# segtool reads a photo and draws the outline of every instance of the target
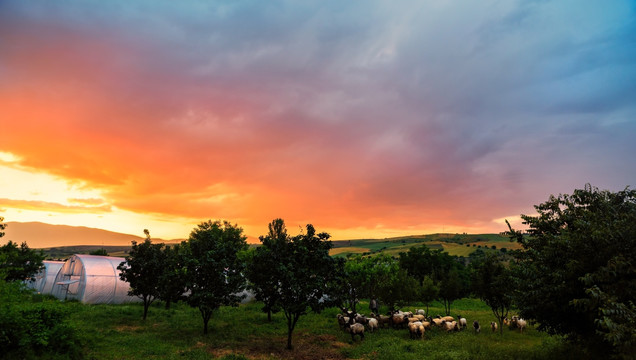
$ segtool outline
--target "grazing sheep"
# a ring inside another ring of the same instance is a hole
[[[492,321],[491,324],[490,322],[492,332],[496,332],[498,327],[497,322]]]
[[[413,322],[408,324],[408,327],[411,339],[415,338],[420,337],[418,338],[423,338],[424,333],[425,329],[422,323],[418,321],[417,322]]]
[[[427,329],[430,330],[432,326],[432,322],[428,321],[423,321],[422,324],[426,330]]]
[[[479,322],[476,319],[473,323],[473,327],[476,333],[480,333],[480,329],[481,330]]]
[[[369,331],[373,332],[378,329],[379,329],[379,323],[377,319],[373,318],[369,318],[367,324]]]
[[[341,314],[338,314],[337,317],[338,322],[341,329],[344,329],[345,325],[345,324],[349,322],[349,317],[345,316]]]
[[[406,314],[394,314],[392,317],[392,323],[394,328],[401,327],[405,327],[408,322],[408,318]]]
[[[354,322],[359,323],[365,325],[368,323],[368,319],[361,314],[357,314],[354,319]]]
[[[389,327],[391,324],[392,318],[391,316],[379,315],[378,316],[372,315],[372,317],[376,319],[378,321],[379,327],[385,327],[383,326]]]
[[[364,333],[365,329],[363,325],[358,323],[352,323],[354,324],[347,323],[345,326],[345,330],[351,334],[352,340],[353,341],[355,341],[354,335],[359,335],[361,341],[364,340]]]
[[[522,319],[517,316],[513,316],[511,321],[510,322],[510,328],[511,330],[517,328],[517,326],[520,330],[520,333],[522,333],[524,328],[528,325],[527,324],[526,320]]]
[[[446,321],[444,323],[443,321],[442,328],[444,329],[448,332],[453,331],[457,331],[459,330],[458,323],[455,321],[449,321],[451,322]]]
[[[451,322],[455,320],[452,316],[445,316],[440,318],[442,319],[442,320],[447,322]]]
[[[436,318],[435,319],[431,319],[432,321],[435,325],[436,326],[441,327],[444,322],[442,319]]]
[[[506,316],[503,321],[503,325],[506,326],[510,326],[511,324],[511,322]]]
[[[420,321],[425,321],[426,319],[425,315],[419,314],[414,314],[412,318],[418,319]]]
[[[458,315],[458,322],[461,330],[466,329],[467,325],[467,319],[462,317],[460,316],[462,315]]]

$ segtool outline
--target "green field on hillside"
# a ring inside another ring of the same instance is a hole
[[[382,252],[396,256],[401,252],[407,252],[410,247],[424,245],[433,250],[441,249],[453,256],[462,256],[466,257],[478,248],[483,248],[492,249],[492,245],[497,249],[505,248],[509,250],[521,248],[519,244],[510,241],[508,236],[497,234],[430,234],[428,235],[421,235],[381,239],[365,239],[341,241],[333,241],[334,247],[330,254],[334,256],[346,256],[349,254],[368,254]]]

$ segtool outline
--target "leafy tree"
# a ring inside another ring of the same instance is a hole
[[[117,267],[120,272],[120,278],[130,284],[129,295],[136,296],[142,299],[144,308],[143,315],[143,319],[146,319],[149,306],[159,295],[159,280],[164,268],[164,258],[162,249],[165,244],[152,244],[148,234],[146,240],[139,244],[135,241],[132,241],[132,248],[125,260]]]
[[[417,299],[426,305],[426,313],[429,314],[429,306],[434,300],[438,298],[439,294],[439,287],[433,282],[432,277],[426,276],[421,283],[418,296],[417,294]]]
[[[45,257],[42,250],[37,251],[29,248],[25,241],[19,247],[17,243],[10,241],[8,243],[0,247],[0,276],[6,281],[29,281],[34,280],[34,276],[43,268],[43,261]]]
[[[247,249],[246,237],[242,233],[242,229],[226,221],[222,222],[209,220],[198,225],[191,233],[187,242],[182,243],[185,256],[186,280],[186,285],[190,292],[187,301],[190,306],[198,308],[202,316],[204,328],[204,334],[208,334],[208,324],[213,312],[223,305],[237,306],[244,296],[239,294],[245,289],[244,264],[240,259],[238,253]]]
[[[386,274],[378,279],[378,287],[379,299],[389,307],[390,311],[393,311],[402,307],[409,303],[415,301],[422,292],[422,288],[416,279],[408,275],[407,271],[400,268],[397,262],[395,262],[394,267],[395,270],[390,274]]]
[[[319,312],[330,303],[326,297],[329,287],[337,277],[336,268],[338,261],[328,254],[332,246],[327,233],[317,233],[312,225],[307,225],[305,233],[293,237],[277,236],[277,241],[263,241],[263,246],[269,249],[276,257],[276,264],[272,272],[279,280],[277,305],[281,308],[287,321],[288,335],[287,348],[292,350],[292,337],[293,331],[300,317],[307,314],[309,308],[315,312]]]
[[[629,358],[636,352],[636,280],[636,206],[636,191],[627,188],[619,192],[602,191],[587,184],[584,189],[577,189],[571,194],[552,196],[544,203],[535,206],[538,216],[521,215],[524,224],[528,224],[527,236],[510,228],[510,236],[522,245],[523,250],[516,253],[519,269],[519,295],[515,300],[523,316],[538,320],[539,328],[553,334],[562,334],[573,340],[579,340],[589,348]]]
[[[467,287],[465,279],[466,274],[459,267],[452,267],[450,271],[445,275],[439,285],[439,298],[443,304],[446,315],[450,315],[452,303],[456,300],[464,297],[467,293]]]
[[[4,217],[0,216],[0,238],[4,236],[5,235],[4,230],[7,226],[7,224],[3,223],[4,219]]]
[[[340,281],[340,287],[332,297],[338,298],[338,304],[341,309],[357,313],[357,305],[360,298],[380,298],[380,284],[385,278],[395,276],[390,272],[397,269],[396,263],[394,259],[388,255],[384,254],[380,254],[373,256],[353,255],[343,265],[342,275]]]
[[[435,263],[433,257],[435,256],[425,244],[418,247],[413,246],[406,253],[402,252],[399,253],[399,261],[400,267],[406,270],[409,275],[417,279],[422,284],[425,277],[430,276],[433,272],[433,267]]]
[[[278,305],[280,294],[280,283],[277,272],[280,261],[278,254],[279,249],[284,248],[289,239],[283,219],[275,219],[268,225],[269,229],[268,235],[259,237],[263,246],[258,247],[247,254],[247,263],[246,276],[250,284],[249,286],[254,293],[256,300],[263,302],[264,306],[262,310],[268,314],[268,321],[271,321],[271,314],[281,311]]]
[[[503,335],[503,320],[507,316],[512,303],[514,280],[511,272],[500,259],[496,254],[490,253],[479,260],[471,263],[472,271],[472,284],[474,293],[490,307],[499,324],[500,334]]]
[[[169,309],[172,302],[176,302],[184,298],[184,294],[186,291],[184,259],[179,243],[174,245],[164,247],[163,252],[163,268],[159,276],[158,291],[158,298],[165,302],[165,308]]]

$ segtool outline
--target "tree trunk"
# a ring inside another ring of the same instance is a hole
[[[171,303],[170,299],[167,299],[166,302],[165,308],[166,310],[170,309],[170,305]]]
[[[147,315],[148,309],[150,304],[148,300],[145,297],[144,300],[144,306],[143,319],[145,322]]]
[[[268,316],[268,322],[271,322],[271,314],[272,316],[271,311],[270,309],[267,314]]]
[[[292,336],[293,328],[291,320],[291,318],[288,318],[288,331],[287,348],[288,350],[292,350]]]
[[[208,333],[208,323],[210,319],[211,316],[211,312],[201,310],[202,315],[204,324],[204,335],[207,335]]]
[[[297,321],[300,315],[294,314],[289,314],[291,315],[287,317],[288,323],[288,336],[287,347],[288,351],[293,349],[292,344],[292,334],[295,327]]]

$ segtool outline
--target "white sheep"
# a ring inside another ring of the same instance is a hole
[[[492,332],[496,332],[498,327],[498,326],[497,322],[493,321],[490,323]]]
[[[425,310],[421,309],[417,309],[419,310],[416,310],[416,314],[419,315],[424,315],[425,317],[426,313]]]
[[[458,322],[461,329],[466,329],[467,325],[467,319],[460,316],[457,317],[459,318]]]
[[[408,324],[409,333],[411,338],[417,338],[415,337],[423,338],[424,333],[425,329],[422,323],[418,321],[417,322],[413,322]]]
[[[361,342],[364,338],[364,333],[365,329],[363,325],[359,323],[355,323],[351,324],[347,323],[345,326],[345,330],[351,334],[352,340],[352,341],[356,340],[354,338],[355,335],[359,335]]]
[[[455,321],[445,321],[442,323],[442,327],[448,332],[453,331],[457,331],[459,330],[458,323]]]
[[[350,318],[341,314],[338,314],[337,317],[338,322],[341,329],[344,329],[345,325],[348,323]]]
[[[518,327],[520,329],[520,333],[522,333],[524,328],[528,325],[527,324],[526,320],[522,319],[517,316],[513,316],[511,321],[510,322],[510,328],[513,329]]]
[[[379,323],[377,319],[373,318],[369,318],[367,324],[369,328],[370,331],[373,332],[378,329],[379,329]]]

